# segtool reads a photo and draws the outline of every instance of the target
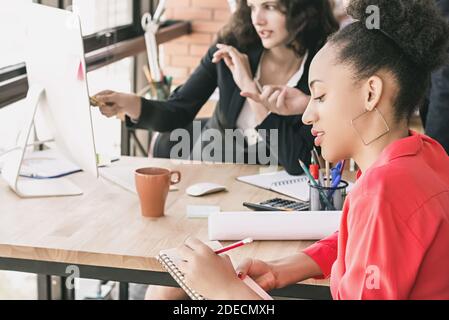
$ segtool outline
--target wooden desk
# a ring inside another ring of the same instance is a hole
[[[74,197],[35,199],[20,199],[7,186],[4,182],[0,180],[0,269],[26,272],[49,275],[67,276],[66,267],[74,264],[79,267],[81,278],[88,278],[148,284],[177,285],[154,258],[160,250],[179,246],[190,235],[207,242],[207,220],[186,219],[186,205],[219,205],[222,211],[240,211],[247,210],[241,205],[245,201],[257,202],[278,196],[277,194],[238,182],[235,178],[239,176],[258,173],[260,167],[256,166],[222,164],[218,165],[180,162],[158,159],[124,158],[114,165],[142,167],[147,166],[157,166],[180,170],[182,174],[182,181],[179,185],[179,191],[171,192],[168,197],[165,217],[158,219],[143,218],[140,213],[139,201],[137,196],[102,178],[97,180],[90,178],[84,173],[74,174],[69,178],[84,190],[84,196]],[[251,245],[230,252],[230,256],[237,262],[248,256],[266,260],[276,259],[290,255],[310,245],[313,242],[299,241],[258,241]],[[193,198],[185,194],[185,189],[190,185],[197,182],[214,182],[226,185],[229,191],[200,198]],[[292,286],[284,291],[280,290],[275,293],[284,296],[303,295],[303,289],[309,289],[307,296],[312,297],[322,297],[323,289],[329,291],[327,287]],[[329,285],[327,281],[309,280],[307,284]]]

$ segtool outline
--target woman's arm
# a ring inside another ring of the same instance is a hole
[[[313,276],[317,279],[325,279],[329,277],[331,273],[332,267],[334,263],[337,259],[338,251],[338,242],[339,232],[337,231],[332,235],[317,242],[304,250],[303,249],[303,253],[309,256],[319,267],[321,271],[321,275],[317,276]]]
[[[267,85],[263,87],[262,92],[256,93],[252,90],[243,90],[241,95],[249,100],[260,104],[273,113],[284,116],[300,115],[304,113],[310,100],[310,93],[304,93],[299,89],[286,86]]]
[[[296,175],[303,173],[298,161],[299,159],[308,165],[311,157],[310,152],[313,147],[313,139],[310,126],[305,126],[302,122],[301,115],[307,107],[310,97],[297,88],[291,88],[284,86],[265,86],[260,94],[255,94],[249,91],[243,91],[241,95],[248,98],[249,101],[263,105],[263,108],[269,109],[272,113],[266,117],[256,129],[263,129],[267,130],[267,136],[262,136],[270,150],[271,155],[275,154],[280,164],[285,168],[288,173]],[[269,130],[277,130],[278,136],[277,141],[271,141],[270,137]]]
[[[312,278],[316,278],[323,275],[321,268],[319,266],[311,257],[304,253],[298,253],[289,257],[271,262],[272,267],[275,275],[276,283],[276,288],[282,288],[287,286],[293,284]]]
[[[252,73],[248,56],[246,54],[242,53],[232,46],[217,44],[218,51],[215,52],[212,62],[216,63],[223,61],[232,73],[234,81],[241,91],[242,92],[248,92],[253,95],[256,95],[260,93],[260,89],[254,80],[254,76]],[[252,100],[248,100],[251,109],[256,119],[257,123],[261,123],[268,115],[269,111],[262,103]]]
[[[146,100],[142,98],[142,107],[140,116],[136,124],[127,116],[127,126],[134,128],[142,128],[146,129],[151,128],[157,131],[164,132],[170,131],[174,129],[184,127],[194,120],[197,114],[213,93],[217,86],[217,75],[216,66],[212,61],[213,54],[217,50],[215,46],[212,46],[202,60],[200,64],[184,85],[176,89],[167,101]]]
[[[241,299],[260,299],[260,297],[242,281],[247,276],[249,276],[267,291],[299,282],[309,278],[321,276],[323,273],[319,265],[308,255],[304,253],[299,253],[287,258],[281,259],[268,263],[262,261],[249,259],[241,265],[235,271],[230,258],[226,255],[220,256],[215,254],[213,250],[197,239],[189,238],[185,242],[178,250],[181,260],[177,263],[185,277],[187,284],[201,294],[211,299],[220,299],[224,300]]]

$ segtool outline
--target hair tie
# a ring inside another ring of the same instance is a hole
[[[378,32],[388,39],[402,54],[407,59],[414,64],[418,66],[419,66],[419,64],[412,56],[408,54],[400,44],[391,34],[384,30],[380,28],[376,28],[370,29],[365,26],[362,21],[359,20],[355,21],[363,25],[367,30],[372,31],[376,31]]]
[[[411,62],[414,64],[418,65],[418,64],[412,56],[408,54],[400,44],[391,34],[384,30],[380,28],[378,29],[372,29],[379,32],[383,35],[390,40],[390,42],[394,44],[400,51],[404,57],[405,57]]]

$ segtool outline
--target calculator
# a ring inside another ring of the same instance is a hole
[[[243,205],[248,208],[257,211],[308,211],[310,207],[309,202],[298,200],[295,201],[276,198],[272,199],[258,203],[252,203],[244,202]]]

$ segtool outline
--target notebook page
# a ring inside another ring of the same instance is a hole
[[[242,281],[255,292],[264,300],[273,300],[273,298],[258,285],[254,280],[249,277],[247,277]],[[174,249],[163,250],[160,252],[160,256],[164,255],[168,256],[173,264],[177,265],[181,259],[177,252],[177,248],[172,248]],[[205,243],[210,247],[215,250],[216,250],[222,247],[218,241],[213,241]],[[191,288],[187,288],[192,291],[190,292],[194,295],[197,293]],[[236,267],[233,262],[234,268]]]
[[[291,179],[292,180],[287,180],[274,183],[271,187],[271,190],[299,200],[305,201],[309,201],[310,196],[310,192],[309,188],[308,179],[306,176],[298,176]]]
[[[248,176],[242,176],[237,178],[237,180],[246,183],[259,187],[270,190],[273,184],[278,183],[276,182],[286,181],[298,178],[298,176],[294,176],[290,175],[285,171],[279,171],[277,172],[267,173]]]

